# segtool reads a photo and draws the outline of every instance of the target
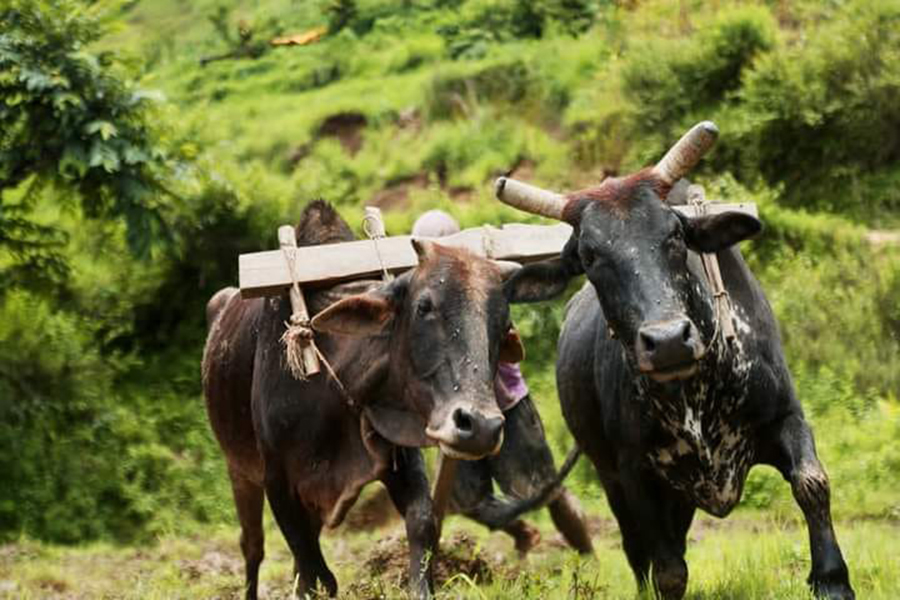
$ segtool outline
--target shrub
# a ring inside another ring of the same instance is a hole
[[[431,80],[426,92],[426,112],[431,119],[441,119],[456,115],[468,116],[465,111],[472,110],[477,103],[508,104],[522,101],[536,91],[532,75],[527,65],[518,59],[487,62],[441,72]]]
[[[734,141],[747,155],[745,179],[758,172],[769,185],[784,185],[783,201],[793,206],[837,211],[871,219],[876,213],[900,207],[896,186],[899,176],[895,165],[900,156],[900,107],[895,100],[900,92],[900,7],[894,2],[849,2],[836,18],[821,26],[817,32],[761,59],[748,76],[739,96],[745,115]]]

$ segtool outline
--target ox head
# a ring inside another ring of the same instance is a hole
[[[366,412],[378,432],[393,442],[408,445],[438,444],[446,455],[458,458],[475,459],[495,453],[502,443],[504,418],[496,403],[493,382],[498,361],[519,362],[525,353],[515,330],[511,328],[505,282],[518,265],[487,260],[464,250],[446,247],[425,240],[412,240],[420,262],[417,267],[378,289],[341,300],[318,314],[313,320],[313,326],[319,331],[358,336],[389,336],[387,388],[394,397],[382,400]]]
[[[562,260],[569,273],[585,273],[595,289],[612,333],[622,342],[633,365],[640,372],[659,382],[688,378],[695,373],[715,328],[711,294],[689,265],[689,252],[717,252],[757,233],[762,226],[757,219],[742,213],[732,212],[689,218],[672,209],[665,201],[675,183],[686,175],[715,141],[718,131],[712,122],[703,122],[690,130],[657,165],[626,177],[605,179],[599,186],[566,195],[560,195],[502,178],[497,183],[497,195],[502,201],[527,211],[565,221],[574,227],[573,235],[563,252]]]

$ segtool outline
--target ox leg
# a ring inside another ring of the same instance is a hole
[[[688,579],[688,569],[684,558],[685,536],[690,519],[684,517],[673,519],[674,514],[680,513],[677,507],[679,502],[672,492],[664,489],[647,475],[636,470],[629,470],[621,478],[625,501],[637,530],[637,536],[651,562],[653,583],[660,596],[666,600],[681,600],[686,590]],[[626,535],[623,530],[623,542]]]
[[[319,543],[321,524],[318,518],[305,508],[292,491],[282,465],[266,461],[266,484],[265,491],[274,516],[294,556],[297,583],[296,592],[301,599],[307,595],[314,596],[320,583],[327,594],[333,597],[337,595],[337,581],[325,562]]]
[[[849,574],[835,535],[830,512],[830,486],[828,476],[817,458],[812,431],[802,416],[793,415],[784,421],[777,433],[777,445],[778,451],[773,464],[791,485],[794,498],[804,514],[808,529],[812,566],[808,581],[816,595],[831,600],[851,600],[855,598],[849,579]]]
[[[497,455],[485,459],[490,468],[490,474],[504,493],[514,498],[521,499],[535,496],[542,487],[556,478],[557,472],[539,413],[531,396],[527,395],[505,413],[506,421],[504,425],[505,440]],[[583,512],[576,498],[562,486],[555,499],[547,505],[554,524],[570,546],[583,554],[592,554],[593,548]],[[520,546],[520,537],[506,530],[517,539],[517,547],[522,553],[539,541],[539,531],[523,521],[519,521],[524,550]]]
[[[263,488],[229,468],[229,474],[237,513],[241,528],[240,545],[245,563],[245,600],[257,600],[258,577],[260,565],[264,557],[264,541],[263,518],[264,492]]]
[[[549,512],[556,528],[563,536],[569,545],[580,553],[587,555],[593,554],[593,547],[584,512],[577,498],[566,488],[562,488],[560,495],[548,505]]]
[[[426,471],[421,452],[417,449],[396,447],[396,467],[387,474],[383,480],[396,507],[405,520],[410,555],[409,576],[411,596],[419,600],[431,598],[433,590],[433,558],[437,549],[437,532],[433,507]]]
[[[635,576],[639,588],[644,589],[648,581],[650,566],[650,558],[642,540],[639,526],[629,507],[623,490],[620,485],[603,483],[608,503],[618,523],[622,537],[623,549],[630,566]]]

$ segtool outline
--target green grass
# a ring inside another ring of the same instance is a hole
[[[186,538],[170,533],[143,547],[120,547],[100,542],[76,548],[53,547],[26,540],[0,547],[0,598],[108,598],[135,599],[240,598],[244,569],[234,526],[220,526]],[[629,599],[636,597],[636,586],[621,549],[618,531],[600,498],[585,500],[594,525],[595,558],[584,559],[564,547],[544,514],[536,518],[544,540],[525,560],[517,559],[511,542],[504,534],[492,533],[460,517],[449,518],[444,535],[450,550],[463,532],[475,539],[473,552],[486,561],[492,577],[489,583],[459,575],[440,585],[437,598],[496,599],[592,598]],[[724,522],[703,515],[694,521],[687,557],[691,575],[686,600],[731,600],[777,598],[783,600],[811,600],[805,581],[809,567],[807,533],[796,509],[791,517],[776,518],[765,512],[739,510]],[[849,520],[837,522],[837,531],[858,597],[873,600],[893,600],[900,589],[900,557],[895,549],[900,523],[888,520]],[[375,577],[365,563],[381,540],[386,539],[398,553],[406,551],[402,523],[396,519],[383,529],[353,533],[342,528],[323,536],[324,553],[338,579],[342,598],[360,600],[377,597],[380,591],[390,599],[405,596],[395,581],[397,571]],[[289,598],[293,564],[283,539],[267,517],[267,551],[261,574],[261,596],[270,599]]]

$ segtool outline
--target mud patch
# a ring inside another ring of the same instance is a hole
[[[369,531],[383,527],[397,520],[399,516],[387,491],[384,487],[380,486],[375,493],[354,506],[345,518],[343,526],[347,531]]]
[[[350,586],[351,598],[355,594],[363,598],[391,596],[393,590],[408,588],[408,572],[409,562],[407,541],[404,535],[394,535],[379,542],[366,559],[357,582]],[[496,578],[510,576],[500,561],[490,558],[481,548],[477,547],[475,540],[463,532],[459,532],[442,541],[434,566],[435,587],[439,588],[456,576],[463,575],[475,583],[489,583]]]
[[[412,106],[403,110],[397,115],[396,124],[399,129],[417,132],[422,129],[423,124],[421,115],[417,107]]]
[[[459,203],[464,203],[472,201],[474,198],[475,192],[471,187],[465,186],[451,186],[446,189],[447,193],[454,202]]]
[[[384,209],[404,209],[408,207],[410,191],[414,189],[425,189],[428,185],[428,177],[427,173],[419,173],[414,175],[398,179],[389,183],[387,187],[376,193],[371,199],[370,204]]]
[[[536,166],[535,162],[533,160],[526,158],[520,158],[505,176],[513,178],[523,181],[530,181],[534,177]]]
[[[243,575],[243,569],[242,562],[231,556],[215,551],[209,551],[203,555],[200,559],[192,560],[185,559],[178,561],[179,568],[186,578],[190,580],[197,580],[209,576],[218,576],[223,575],[234,576]]]
[[[587,527],[591,538],[594,544],[606,543],[612,547],[617,548],[621,547],[621,538],[617,522],[611,518],[592,516],[587,516],[586,521]],[[557,532],[547,537],[544,543],[550,548],[561,550],[570,550],[571,548],[560,533]]]
[[[332,137],[336,138],[345,150],[352,156],[358,153],[363,144],[363,131],[368,122],[363,114],[355,112],[346,112],[332,115],[326,118],[319,127],[316,133],[316,138]]]

